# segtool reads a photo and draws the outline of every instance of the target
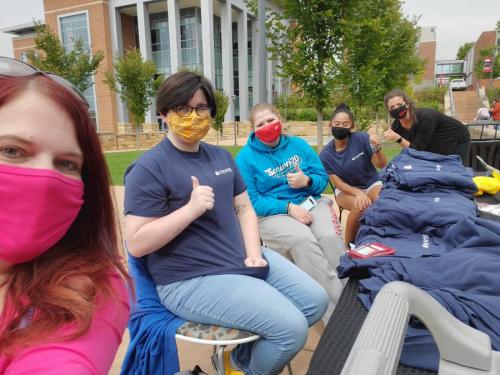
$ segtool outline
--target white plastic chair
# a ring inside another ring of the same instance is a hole
[[[429,329],[438,347],[440,355],[439,370],[439,375],[500,375],[500,352],[491,350],[491,342],[489,336],[461,322],[454,317],[429,295],[415,286],[402,282],[391,282],[383,287],[376,297],[346,362],[341,373],[343,375],[391,375],[396,373],[407,326],[410,316],[415,316]]]
[[[214,353],[212,357],[212,363],[218,375],[226,375],[223,352],[224,353],[226,347],[250,342],[258,340],[261,337],[250,332],[236,329],[198,323],[188,321],[177,329],[175,338],[188,342],[206,345],[210,345],[214,346]],[[286,366],[290,375],[293,375],[290,364]]]

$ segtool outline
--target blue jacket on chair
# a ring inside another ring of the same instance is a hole
[[[154,283],[146,268],[144,259],[134,257],[128,253],[129,271],[135,283],[136,301],[131,304],[132,310],[128,326],[130,334],[130,342],[121,370],[121,374],[126,375],[160,374],[169,375],[179,371],[179,364],[175,336],[177,328],[186,321],[173,314],[162,305],[158,297]]]

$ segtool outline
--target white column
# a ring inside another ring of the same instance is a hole
[[[149,17],[149,13],[147,5],[143,0],[137,0],[137,18],[138,22],[139,44],[141,55],[144,60],[152,60],[151,41],[151,35]],[[149,123],[156,122],[156,113],[154,101],[146,114],[145,119],[145,123]]]
[[[274,76],[273,75],[273,61],[270,59],[266,59],[267,67],[266,81],[267,89],[267,99],[266,99],[268,103],[272,103],[273,97],[272,98],[273,92],[272,88]],[[266,57],[267,55],[267,50],[266,52]]]
[[[214,42],[213,7],[213,0],[205,0],[200,2],[201,4],[201,26],[202,40],[203,62],[203,69],[205,77],[209,79],[214,87],[215,85],[215,75],[214,52]]]
[[[261,96],[262,86],[265,84],[261,77],[264,67],[260,63],[260,56],[258,51],[260,47],[259,43],[259,39],[258,22],[254,19],[251,24],[252,42],[252,54],[253,76],[253,99],[254,105],[266,101],[264,97]]]
[[[231,0],[226,1],[221,3],[221,28],[222,50],[223,87],[224,92],[229,100],[229,105],[225,117],[225,121],[234,121],[234,102],[233,98],[234,94],[233,79],[234,79],[233,70],[233,58],[232,53],[233,49],[232,30],[232,13]]]
[[[182,66],[181,49],[180,26],[180,21],[179,0],[168,0],[168,19],[170,50],[171,73],[173,74],[179,71]]]
[[[112,55],[113,60],[116,56],[123,56],[123,37],[121,21],[121,12],[116,8],[110,5],[109,9],[109,13],[111,32],[111,37],[113,56]],[[117,116],[118,122],[124,122],[128,121],[128,115],[125,106],[122,102],[119,94],[117,92],[116,96]]]
[[[248,121],[248,59],[247,16],[246,9],[238,13],[238,59],[239,81],[239,97],[240,119],[242,121]]]
[[[265,71],[267,56],[266,44],[267,42],[265,28],[266,5],[267,1],[265,0],[258,0],[258,24],[257,26],[259,30],[258,34],[258,38],[254,39],[258,47],[257,50],[257,65],[261,68],[258,72],[258,76],[254,70],[254,73],[262,84],[258,88],[259,97],[261,101],[264,101],[265,95],[265,86],[262,86],[266,80],[266,69]],[[270,79],[269,75],[267,75],[267,79]],[[257,90],[254,86],[254,92]]]

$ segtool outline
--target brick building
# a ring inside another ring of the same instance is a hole
[[[262,101],[271,101],[273,96],[280,94],[284,86],[275,75],[275,65],[268,59],[267,66],[260,66],[256,61],[258,32],[256,19],[243,0],[44,0],[44,23],[57,34],[66,50],[71,50],[76,40],[81,39],[86,47],[94,51],[102,51],[105,57],[93,79],[94,85],[85,93],[100,132],[115,132],[118,124],[128,121],[128,113],[117,96],[103,83],[105,71],[112,70],[114,56],[121,55],[127,50],[138,48],[144,58],[156,62],[158,73],[168,76],[184,68],[200,70],[218,88],[223,90],[230,99],[226,120],[246,120],[250,106]],[[34,48],[34,23],[15,26],[2,31],[15,35],[13,39],[14,56],[19,59],[25,59],[25,51]],[[153,104],[146,117],[146,123],[157,123],[157,114]],[[266,98],[256,98],[259,84],[265,84]],[[264,83],[259,81],[260,69],[264,69],[266,78]],[[272,2],[268,0],[267,7],[278,10]]]
[[[497,54],[500,53],[500,30],[492,31],[483,31],[479,37],[467,54],[465,58],[465,71],[467,83],[475,89],[479,82],[482,86],[486,86],[485,82],[486,80],[478,80],[475,68],[482,58],[480,52],[484,49],[491,49],[495,48]],[[493,83],[494,87],[500,87],[500,80],[496,79]]]

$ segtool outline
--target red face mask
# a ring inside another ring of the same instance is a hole
[[[278,120],[274,122],[263,126],[258,128],[255,132],[256,137],[261,141],[265,143],[274,143],[278,139],[280,135],[282,130],[282,123]]]
[[[34,259],[48,250],[63,237],[77,216],[83,203],[83,196],[84,186],[83,182],[63,175],[55,171],[49,170],[20,167],[0,164],[0,259],[11,264],[18,264]]]

